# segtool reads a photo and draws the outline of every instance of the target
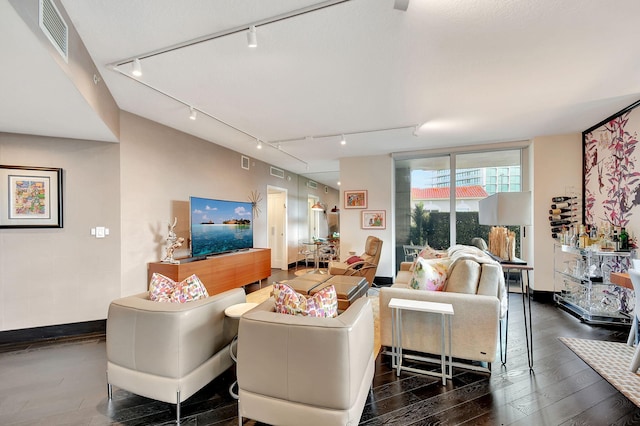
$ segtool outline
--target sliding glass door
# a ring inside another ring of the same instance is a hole
[[[405,159],[396,159],[396,230],[397,264],[404,260],[403,246],[409,245],[420,246],[428,245],[436,249],[445,249],[454,244],[470,245],[472,239],[478,237],[487,240],[490,227],[478,224],[478,206],[481,199],[498,192],[521,192],[522,172],[522,148],[493,151],[472,152],[420,157]],[[515,240],[519,240],[519,228],[513,228],[517,233]],[[519,255],[519,243],[515,254]]]

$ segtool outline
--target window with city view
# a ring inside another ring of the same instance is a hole
[[[487,239],[491,227],[478,224],[478,208],[480,200],[498,192],[518,192],[522,190],[521,149],[464,153],[396,160],[396,230],[398,253],[398,260],[403,261],[402,245],[428,246],[438,249],[445,249],[452,245],[451,240],[458,244],[471,244],[471,240],[476,237]],[[516,234],[516,241],[519,241],[519,227],[510,227]],[[515,255],[519,255],[519,243],[517,243]]]

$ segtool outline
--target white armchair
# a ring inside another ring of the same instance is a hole
[[[240,318],[238,341],[237,370],[239,393],[239,426],[245,417],[273,425],[358,425],[373,380],[375,356],[373,352],[374,336],[373,312],[369,298],[360,298],[336,318],[319,318],[281,314],[274,312],[274,299],[270,298]]]
[[[176,405],[177,424],[180,424],[180,404],[233,365],[228,348],[237,332],[238,321],[224,317],[226,307],[246,301],[244,289],[234,289],[207,298],[185,303],[164,303],[149,300],[147,292],[115,300],[111,303],[108,311],[106,341],[108,397],[112,397],[112,384],[139,395]]]

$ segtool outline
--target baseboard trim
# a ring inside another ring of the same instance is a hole
[[[58,339],[88,335],[106,335],[106,319],[100,320],[48,326],[14,330],[4,331],[0,332],[0,345],[22,343]]]
[[[393,284],[393,278],[391,277],[383,277],[375,276],[374,279],[374,283],[378,285],[384,286],[388,286]]]
[[[550,291],[541,291],[531,290],[530,295],[534,301],[542,303],[554,303],[554,292]]]

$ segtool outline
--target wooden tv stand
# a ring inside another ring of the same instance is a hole
[[[268,278],[271,274],[271,252],[269,248],[254,248],[245,251],[241,251],[211,256],[201,260],[183,260],[184,263],[174,264],[159,262],[148,263],[148,278],[149,282],[153,273],[159,273],[168,277],[177,282],[181,281],[195,273],[206,287],[210,296],[227,290],[240,287]]]

